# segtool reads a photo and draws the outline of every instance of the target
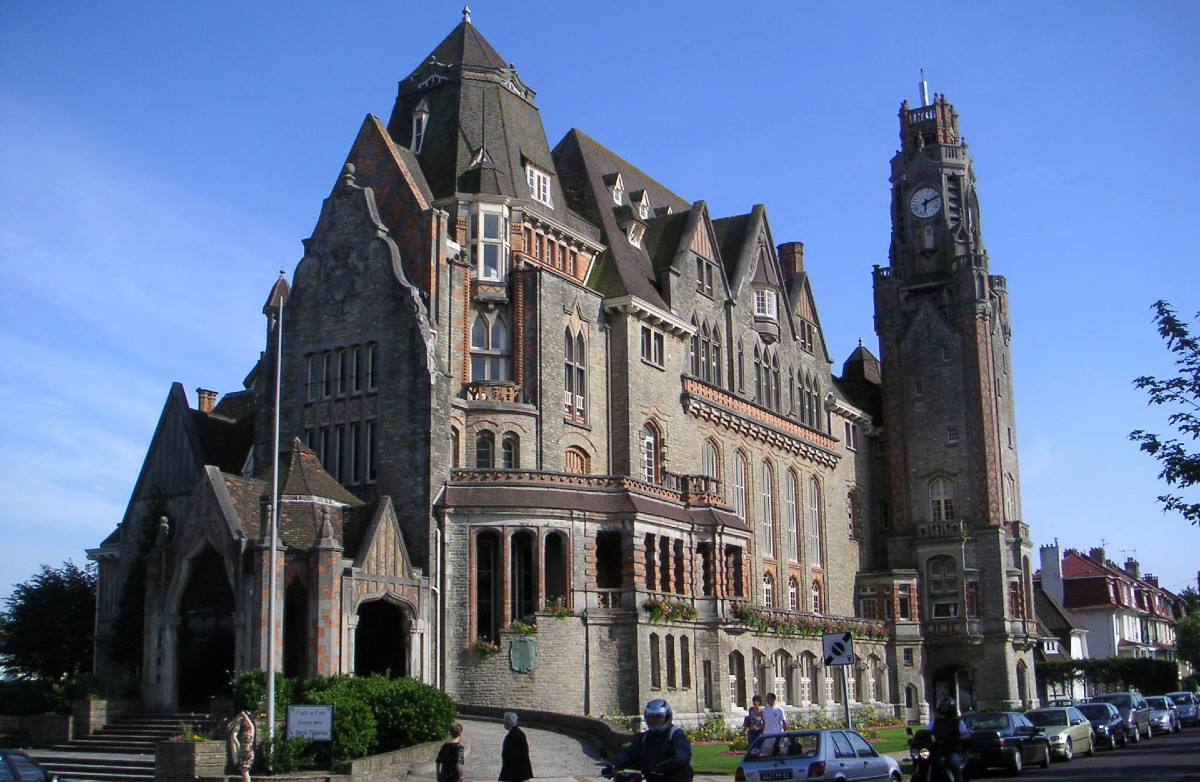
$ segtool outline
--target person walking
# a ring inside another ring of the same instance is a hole
[[[463,732],[463,727],[460,723],[456,722],[450,726],[450,739],[444,742],[437,755],[435,761],[438,782],[463,782],[465,769],[465,752],[460,740]]]
[[[754,695],[752,699],[752,703],[743,722],[743,729],[747,737],[748,747],[752,745],[756,739],[764,733],[764,723],[762,701],[761,695]]]
[[[776,706],[776,695],[773,693],[768,693],[766,697],[767,706],[762,709],[764,724],[764,730],[766,734],[775,734],[787,731],[787,722],[782,708]]]
[[[499,782],[525,782],[533,777],[533,773],[529,753],[529,747],[526,735],[518,726],[518,715],[514,712],[508,711],[503,716],[503,723],[507,732],[502,742],[501,755],[501,766],[498,778]]]

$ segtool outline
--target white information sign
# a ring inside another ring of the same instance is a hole
[[[332,741],[333,705],[306,705],[300,706],[290,705],[287,712],[287,734],[289,739],[302,736],[316,742],[325,741]]]
[[[852,634],[848,632],[827,634],[823,635],[823,647],[824,653],[823,662],[825,666],[850,665],[855,662],[853,647]]]

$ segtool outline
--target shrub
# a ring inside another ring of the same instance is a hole
[[[266,672],[260,669],[241,672],[232,686],[232,698],[237,711],[246,711],[252,715],[263,714],[266,710]],[[287,678],[282,673],[275,673],[275,711],[278,718],[285,717],[287,704],[293,702],[296,685],[296,680]]]
[[[328,705],[334,706],[333,737],[336,751],[333,762],[362,757],[372,753],[377,745],[377,729],[371,707],[367,703],[368,683],[376,677],[359,678],[343,676],[331,677],[320,677],[304,682],[301,693],[296,700],[300,703]]]
[[[689,740],[694,742],[705,741],[730,741],[736,738],[738,732],[727,725],[723,716],[716,716],[693,730],[687,733]]]
[[[0,714],[19,716],[47,714],[70,714],[70,700],[65,698],[61,688],[48,681],[17,680],[0,683]]]
[[[368,689],[367,698],[375,718],[379,751],[388,751],[445,738],[456,715],[456,705],[443,691],[410,678],[388,679],[382,676],[373,676],[362,680]]]

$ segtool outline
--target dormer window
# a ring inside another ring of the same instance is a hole
[[[651,210],[649,199],[645,190],[641,190],[634,194],[633,203],[640,219],[645,220],[649,218]]]
[[[423,97],[413,112],[412,138],[411,149],[414,154],[421,152],[426,131],[428,119],[430,115],[427,101]]]
[[[614,180],[610,190],[614,205],[619,206],[623,204],[624,192],[624,186],[622,178],[620,174],[617,174]]]
[[[777,318],[777,295],[774,290],[762,289],[756,289],[754,292],[754,313],[756,317],[768,318],[773,320]]]
[[[644,227],[641,223],[635,222],[631,222],[627,228],[627,236],[630,243],[634,246],[640,247],[643,234],[644,234]]]
[[[552,206],[551,189],[551,174],[527,162],[526,167],[527,179],[531,198],[548,206]]]

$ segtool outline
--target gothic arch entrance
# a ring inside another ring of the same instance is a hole
[[[208,712],[208,698],[230,692],[230,679],[235,666],[234,599],[223,560],[213,549],[206,547],[203,552],[192,559],[188,582],[180,598],[179,613],[177,684],[178,705],[183,710]]]
[[[354,674],[362,676],[378,673],[397,677],[409,675],[409,634],[410,622],[404,607],[387,599],[375,599],[361,604],[358,609],[358,622],[355,634],[355,645]]]
[[[955,699],[960,713],[976,709],[976,701],[974,693],[973,678],[969,669],[961,666],[946,666],[934,672],[931,691],[933,695],[930,705],[935,705],[943,697],[951,697]]]

